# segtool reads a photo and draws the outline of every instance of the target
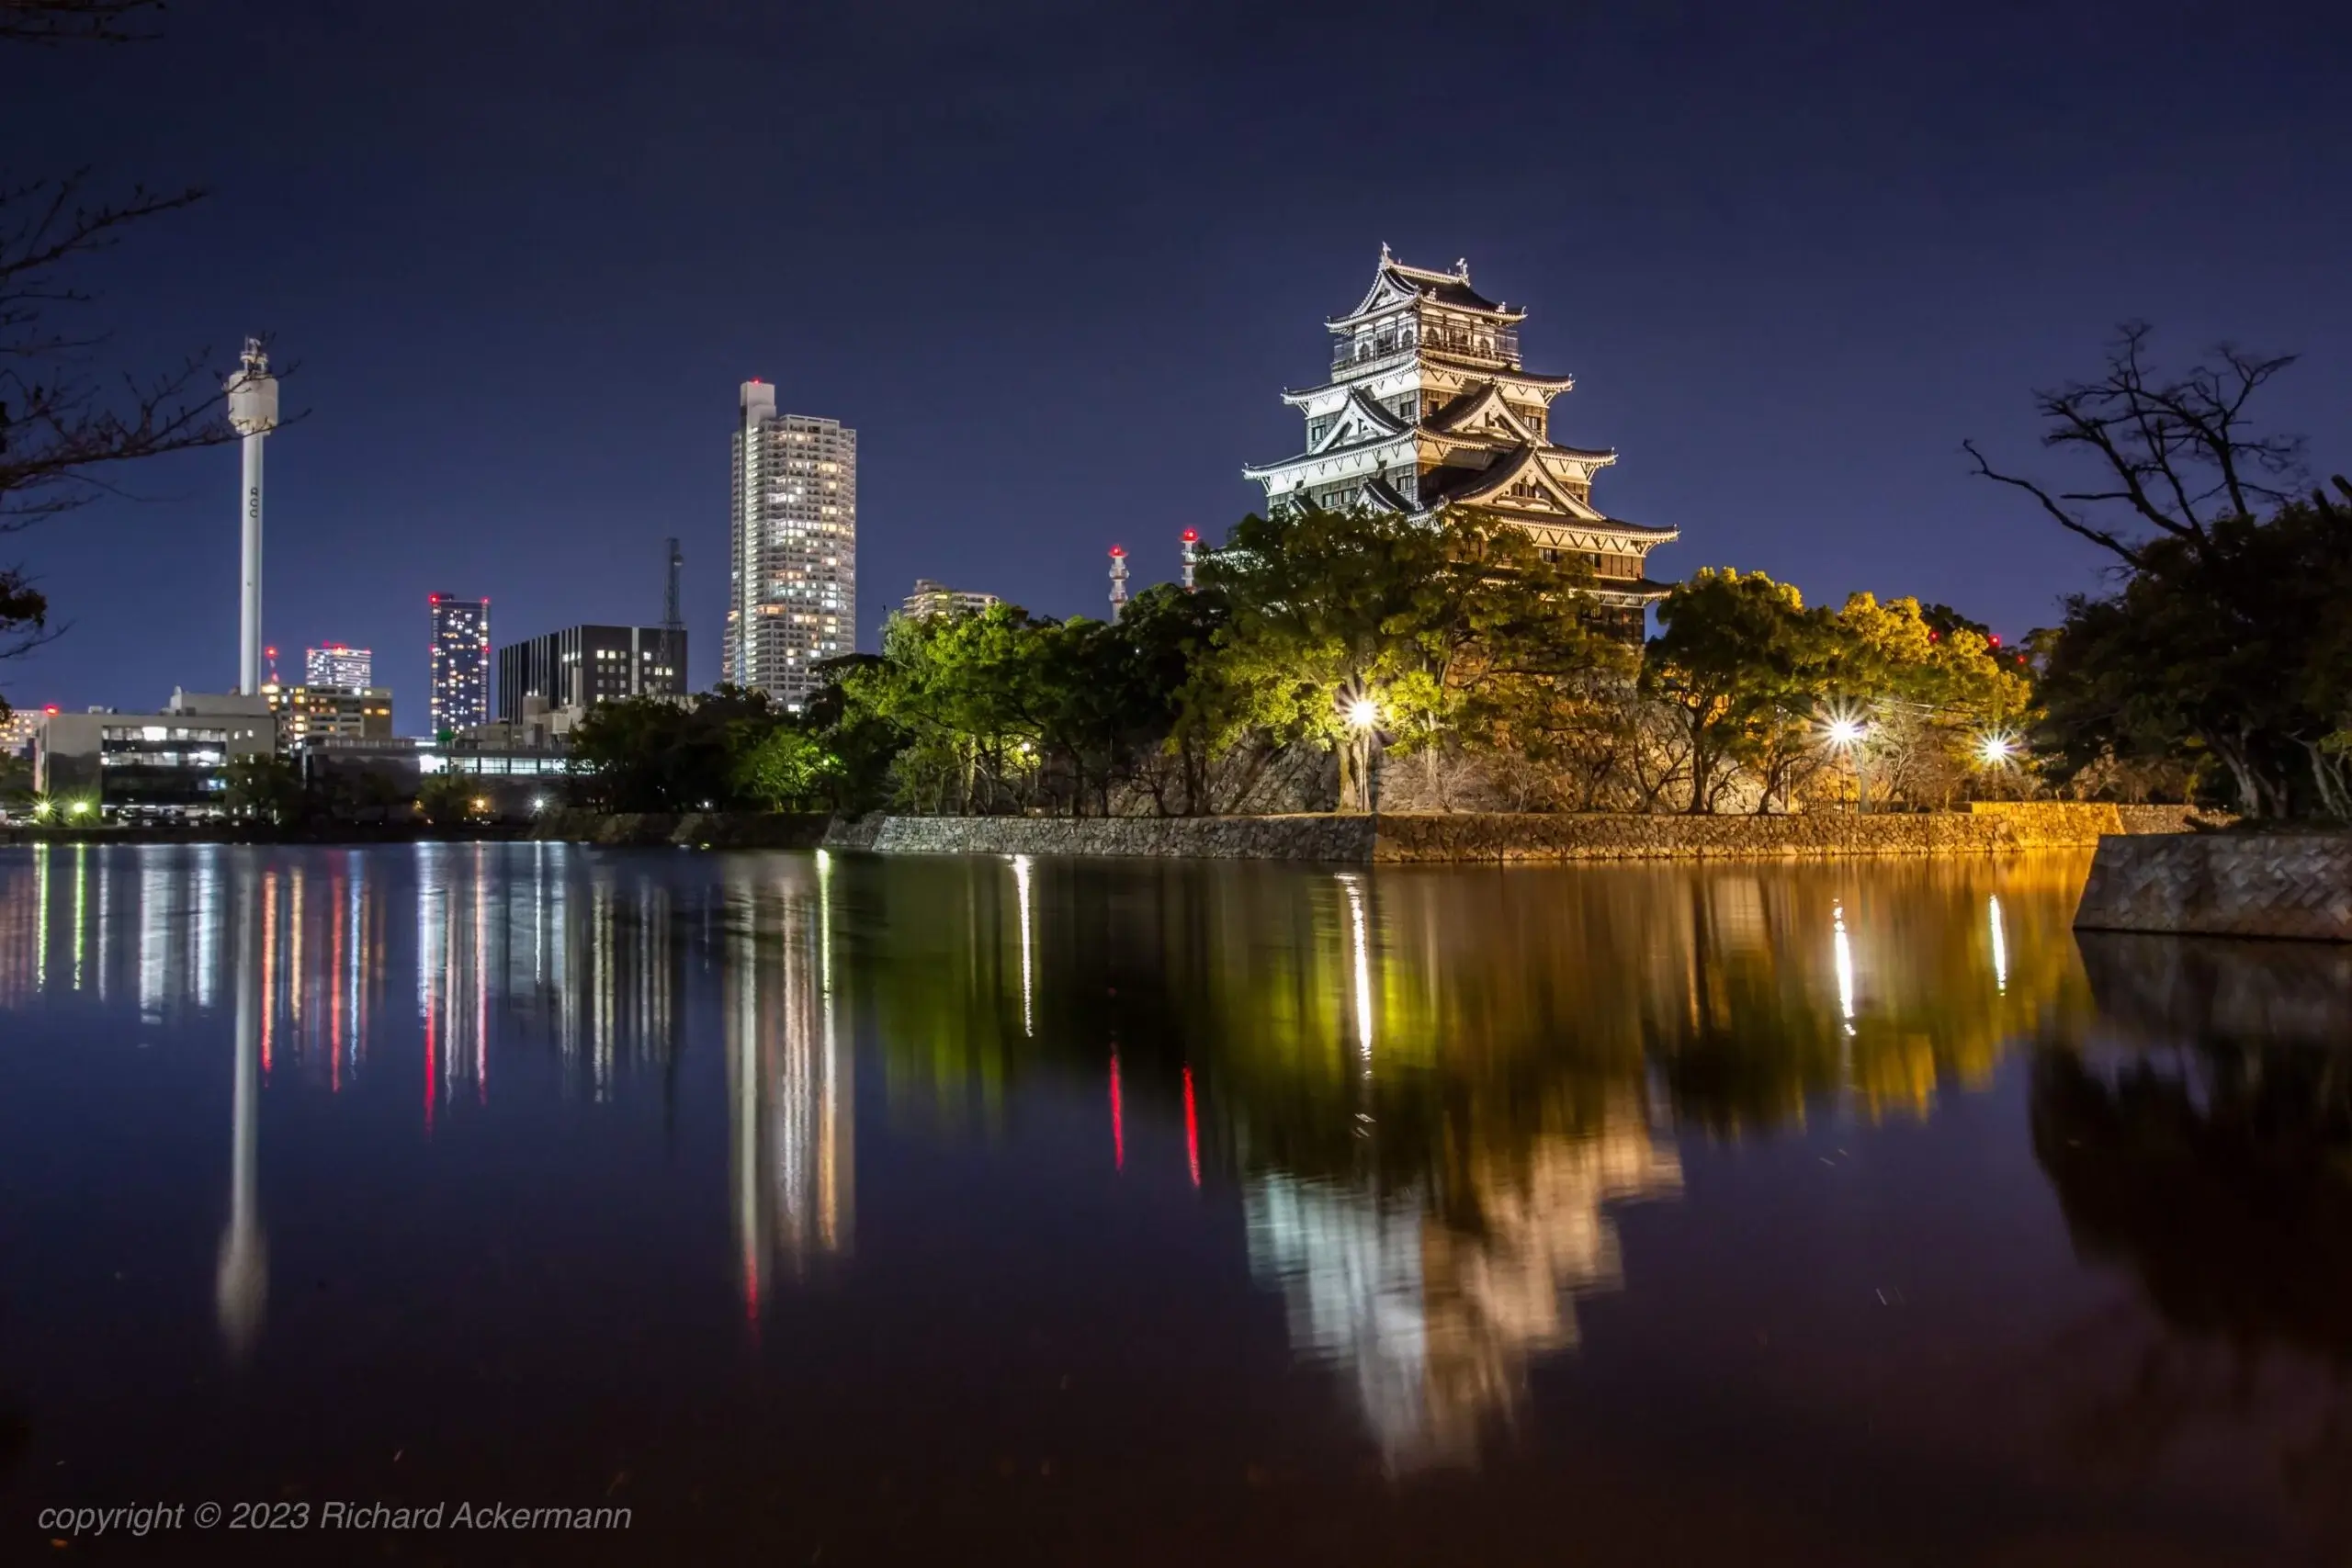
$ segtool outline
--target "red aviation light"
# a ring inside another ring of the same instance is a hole
[[[1197,543],[1199,536],[1196,530],[1189,527],[1182,531],[1181,537],[1182,542],[1186,544]]]
[[[1987,639],[1989,648],[1997,649],[2002,646],[2002,640],[1998,635],[1990,635]]]
[[[1113,558],[1124,558],[1125,553],[1123,547],[1115,545],[1109,549],[1109,555]]]
[[[45,716],[57,716],[62,712],[58,705],[47,705],[43,710]]]

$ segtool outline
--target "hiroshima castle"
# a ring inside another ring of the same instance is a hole
[[[1298,500],[1334,509],[1361,504],[1419,518],[1446,508],[1467,510],[1524,529],[1548,557],[1581,555],[1598,575],[1602,599],[1630,608],[1654,602],[1667,590],[1644,575],[1647,551],[1678,537],[1678,530],[1612,520],[1590,504],[1591,476],[1615,460],[1614,451],[1555,445],[1551,435],[1551,400],[1573,387],[1573,378],[1522,370],[1516,329],[1527,313],[1474,291],[1465,260],[1448,272],[1411,267],[1393,259],[1385,244],[1371,287],[1352,310],[1326,323],[1334,339],[1330,379],[1283,397],[1306,418],[1306,449],[1299,455],[1243,470],[1264,486],[1269,507]]]

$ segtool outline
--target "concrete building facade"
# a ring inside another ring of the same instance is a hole
[[[999,596],[991,593],[954,589],[933,580],[923,579],[916,581],[913,591],[903,603],[901,614],[909,618],[922,618],[943,614],[977,614],[1002,602]]]
[[[857,434],[836,420],[776,412],[775,387],[754,379],[740,387],[739,423],[733,438],[730,599],[724,629],[723,676],[729,682],[766,692],[787,709],[797,711],[824,682],[815,666],[854,649],[857,499]]]
[[[486,722],[490,716],[490,660],[489,601],[436,593],[428,597],[432,618],[429,705],[430,731],[437,737]]]

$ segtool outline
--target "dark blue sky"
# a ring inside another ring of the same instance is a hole
[[[740,379],[775,380],[786,410],[837,416],[861,431],[860,638],[922,574],[1003,593],[1045,613],[1101,613],[1106,546],[1125,543],[1144,581],[1170,574],[1183,526],[1216,536],[1257,499],[1238,468],[1295,449],[1302,425],[1277,393],[1321,378],[1325,318],[1355,302],[1382,242],[1423,265],[1468,257],[1481,289],[1526,305],[1530,365],[1577,374],[1558,436],[1621,452],[1595,495],[1615,515],[1682,528],[1654,576],[1722,563],[1770,570],[1824,598],[1859,588],[1945,600],[2014,633],[2052,619],[2058,594],[2096,583],[2099,560],[1965,468],[1963,436],[2030,460],[2030,388],[2090,371],[2115,321],[2144,316],[2179,356],[2222,337],[2306,356],[2268,396],[2276,424],[2310,434],[2316,468],[2352,468],[2342,412],[2352,403],[2352,120],[2346,23],[2267,4],[1414,6],[870,1],[827,6],[181,0],[159,45],[1,56],[0,130],[12,179],[85,163],[122,180],[209,185],[212,200],[142,231],[85,275],[127,366],[272,331],[306,421],[271,444],[266,635],[286,655],[322,638],[374,646],[407,729],[422,728],[428,592],[489,595],[500,643],[574,621],[658,618],[662,536],[683,537],[695,682],[715,680],[725,581],[728,441]],[[0,676],[11,702],[153,705],[175,683],[225,690],[235,679],[236,455],[223,449],[137,471],[135,490],[12,542],[72,630]]]

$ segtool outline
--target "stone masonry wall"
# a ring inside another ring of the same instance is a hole
[[[1362,863],[1373,858],[1373,818],[1358,816],[1303,815],[1292,816],[1170,818],[1087,818],[888,817],[843,826],[826,840],[831,847],[868,847],[886,852],[970,852],[1112,856],[1146,855]]]
[[[818,846],[830,826],[830,819],[822,815],[747,812],[666,814],[609,814],[579,809],[560,809],[546,812],[534,820],[529,837],[537,840],[582,842],[608,846],[680,845],[701,848],[750,848],[806,849]]]
[[[1185,818],[876,818],[834,825],[826,845],[896,852],[1192,856],[1361,863],[1555,862],[1713,858],[1780,858],[1999,853],[2051,848],[2089,848],[2104,835],[2142,829],[2119,819],[2116,807],[2025,802],[1999,811],[1939,814],[1700,817],[1588,814],[1383,813],[1376,818],[1319,815]]]
[[[2352,837],[2332,834],[2211,833],[2111,838],[2101,841],[2075,922],[2083,930],[2352,941]]]
[[[2184,807],[2120,808],[2112,806],[2039,802],[1944,814],[1721,816],[1382,812],[1377,818],[1314,814],[1180,818],[933,818],[881,815],[838,820],[775,814],[605,815],[582,811],[551,811],[534,825],[533,837],[610,845],[684,845],[710,848],[867,849],[887,852],[1238,858],[1342,863],[1554,862],[1716,858],[1786,858],[1995,853],[2095,845],[2104,834],[2181,830]]]

